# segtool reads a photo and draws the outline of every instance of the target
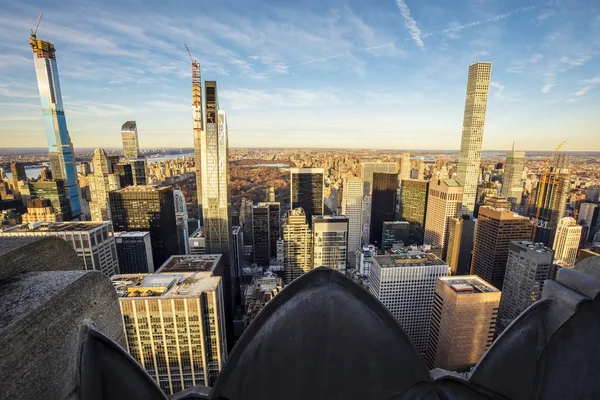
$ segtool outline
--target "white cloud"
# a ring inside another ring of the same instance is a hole
[[[322,90],[296,89],[276,89],[271,91],[254,89],[243,89],[227,89],[220,91],[220,98],[225,109],[259,109],[267,106],[272,107],[305,107],[329,105],[340,101],[337,94],[337,90],[330,88]]]
[[[551,90],[555,85],[556,84],[547,84],[542,87],[541,93],[546,94],[550,92]]]
[[[413,17],[411,15],[410,10],[404,1],[405,0],[396,0],[396,3],[405,21],[404,26],[408,30],[411,37],[416,44],[422,49],[424,49],[424,44],[421,37],[421,31]]]
[[[559,61],[566,64],[570,67],[580,66],[584,64],[589,60],[592,58],[588,55],[584,55],[573,59],[567,56],[563,56]]]
[[[499,83],[492,81],[491,80],[490,85],[491,87],[497,89],[493,95],[495,99],[501,100],[505,100],[506,98],[504,94],[505,86]]]
[[[544,79],[546,83],[541,89],[541,93],[546,94],[550,92],[555,85],[556,83],[556,73],[554,72],[549,72],[544,74]]]
[[[543,21],[557,13],[553,10],[548,10],[541,13],[536,19],[536,20],[541,21]]]
[[[541,61],[544,57],[542,54],[538,53],[532,55],[530,59],[529,58],[529,63],[537,63]]]

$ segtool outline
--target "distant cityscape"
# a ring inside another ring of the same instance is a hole
[[[217,81],[202,81],[200,65],[190,53],[193,132],[194,148],[140,149],[137,121],[124,121],[121,127],[122,147],[77,150],[71,142],[63,107],[54,44],[37,38],[37,28],[30,38],[48,144],[48,149],[18,149],[18,142],[0,151],[0,238],[55,236],[65,240],[78,254],[83,269],[101,273],[111,280],[120,304],[127,352],[142,366],[168,396],[197,385],[213,387],[236,341],[267,304],[297,278],[321,266],[337,271],[369,291],[394,316],[428,366],[467,373],[515,318],[541,297],[545,281],[554,279],[558,271],[589,257],[600,257],[600,151],[561,152],[565,142],[553,144],[555,152],[520,152],[518,142],[506,151],[482,151],[492,64],[480,61],[467,67],[466,96],[460,150],[446,151],[359,150],[341,149],[308,149],[228,148],[227,112],[220,108]]]

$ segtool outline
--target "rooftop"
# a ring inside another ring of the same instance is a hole
[[[470,294],[481,293],[500,292],[499,290],[476,275],[468,275],[464,276],[451,276],[439,277],[438,279],[451,288],[456,292],[460,294]]]
[[[124,188],[118,189],[117,192],[144,192],[157,191],[165,189],[169,189],[171,188],[167,186],[157,187],[159,186],[149,185],[140,185],[136,186],[128,186]]]
[[[324,173],[324,169],[322,168],[303,168],[291,167],[290,169],[290,173],[319,173],[323,174]]]
[[[531,241],[513,241],[512,243],[519,246],[521,249],[533,252],[534,251],[540,253],[552,253],[555,251],[548,247],[547,247],[542,243],[535,243]]]
[[[36,222],[34,223],[17,225],[6,228],[0,231],[1,234],[36,232],[54,232],[77,231],[88,231],[111,224],[111,222]]]
[[[152,297],[171,298],[183,298],[196,297],[203,293],[213,291],[217,288],[221,278],[206,272],[196,272],[191,274],[128,274],[116,275],[111,278],[113,285],[116,290],[119,297],[131,299]]]
[[[348,221],[348,217],[343,215],[313,215],[312,218],[313,222],[326,221]]]
[[[121,132],[122,131],[134,131],[136,128],[136,121],[126,121],[122,126]]]
[[[433,254],[429,253],[422,253],[418,254],[397,254],[377,255],[372,258],[377,264],[383,268],[411,267],[420,266],[443,265],[447,265],[439,258]]]
[[[190,238],[203,238],[204,236],[204,232],[202,228],[199,228],[190,235]]]
[[[120,238],[129,238],[127,237],[134,238],[141,238],[150,235],[150,232],[146,231],[136,231],[128,232],[122,231],[124,232],[115,232],[114,234],[115,238],[119,237]]]
[[[205,254],[201,255],[178,255],[172,256],[158,269],[157,273],[175,273],[198,272],[212,272],[217,264],[218,264],[222,256],[219,254]]]

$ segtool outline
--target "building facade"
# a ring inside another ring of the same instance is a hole
[[[468,372],[479,360],[492,343],[494,339],[496,322],[501,294],[499,290],[475,275],[439,277],[436,283],[434,304],[431,319],[431,329],[427,349],[427,364],[430,369],[439,368],[460,372]]]
[[[578,225],[575,219],[571,217],[563,217],[558,223],[556,234],[552,249],[554,250],[554,257],[557,263],[563,266],[571,267],[574,266],[576,260],[582,233],[582,226]]]
[[[269,232],[269,258],[277,258],[277,242],[281,237],[281,218],[280,211],[281,207],[279,202],[261,202],[257,204],[260,207],[268,206]]]
[[[67,191],[63,180],[56,180],[52,181],[43,181],[29,182],[30,194],[31,198],[49,199],[55,211],[60,214],[63,221],[68,221],[72,219],[72,214],[69,201],[67,195]]]
[[[402,242],[403,246],[408,244],[409,232],[409,222],[405,221],[384,221],[382,229],[381,250],[384,251],[391,248]]]
[[[253,221],[253,252],[254,262],[259,266],[268,267],[270,262],[270,238],[269,209],[269,205],[258,205],[253,207],[252,215]]]
[[[380,173],[376,172],[373,175],[373,188],[371,202],[370,235],[369,242],[381,248],[381,243],[383,224],[384,221],[393,221],[395,217],[396,195],[396,190],[398,186],[397,178],[397,174]]]
[[[425,225],[424,244],[433,245],[440,245],[442,248],[442,258],[446,259],[447,246],[450,224],[453,219],[459,217],[462,207],[463,187],[454,180],[450,179],[440,180],[430,182],[429,187]]]
[[[466,214],[459,218],[453,218],[450,223],[446,261],[450,267],[451,275],[465,275],[469,274],[471,263],[476,226],[476,220]]]
[[[119,273],[123,274],[138,273],[153,273],[155,269],[152,252],[151,241],[149,232],[140,231],[140,232],[114,232],[116,250],[119,263]]]
[[[290,168],[290,209],[302,208],[309,224],[312,222],[312,215],[324,215],[324,168]]]
[[[504,167],[504,173],[501,194],[508,199],[511,199],[511,203],[517,206],[513,207],[513,211],[519,211],[517,207],[521,204],[523,187],[523,182],[522,178],[524,169],[525,152],[521,151],[514,151],[514,144],[512,151],[508,152],[506,156],[506,163]]]
[[[313,216],[312,219],[313,268],[324,266],[345,274],[347,265],[348,227],[348,218],[345,216]]]
[[[344,179],[342,199],[342,215],[346,216],[349,222],[348,231],[348,259],[350,267],[355,267],[356,263],[354,253],[361,247],[362,241],[362,223],[363,191],[364,191],[362,179],[355,177],[348,177]]]
[[[113,165],[110,161],[106,153],[103,149],[99,148],[94,151],[92,160],[93,172],[89,180],[89,184],[91,200],[89,204],[92,221],[106,221],[110,220],[108,200],[108,192],[120,189],[120,178],[117,174],[113,173]]]
[[[174,197],[174,203],[176,219],[177,228],[178,248],[178,254],[183,255],[189,254],[189,249],[188,216],[187,209],[185,201],[185,197],[182,191],[177,189],[173,191]]]
[[[307,222],[306,215],[301,207],[288,211],[288,217],[283,229],[284,251],[284,281],[286,285],[303,274],[313,269],[312,258],[312,234],[311,229]]]
[[[136,121],[128,121],[123,124],[121,129],[121,133],[123,148],[123,155],[126,161],[133,158],[134,159],[139,157],[139,148],[138,135]]]
[[[463,188],[462,214],[473,215],[475,205],[480,172],[481,152],[485,121],[489,88],[491,76],[491,62],[478,62],[469,67],[461,143],[460,154],[456,181],[460,183]]]
[[[409,239],[410,244],[415,244],[419,245],[424,243],[424,236],[426,213],[428,194],[429,182],[422,180],[402,180],[400,185],[399,210],[400,220],[409,222],[410,226]]]

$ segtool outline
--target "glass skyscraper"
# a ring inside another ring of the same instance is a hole
[[[324,186],[324,168],[290,168],[290,195],[291,202],[290,209],[294,209],[300,207],[304,210],[308,223],[311,224],[313,215],[324,215],[324,200],[323,196]]]
[[[80,196],[77,178],[77,173],[73,148],[67,127],[62,100],[54,46],[52,43],[36,39],[34,34],[29,41],[33,51],[34,62],[46,130],[49,153],[50,166],[54,178],[64,180],[73,216],[76,217],[81,214]]]

